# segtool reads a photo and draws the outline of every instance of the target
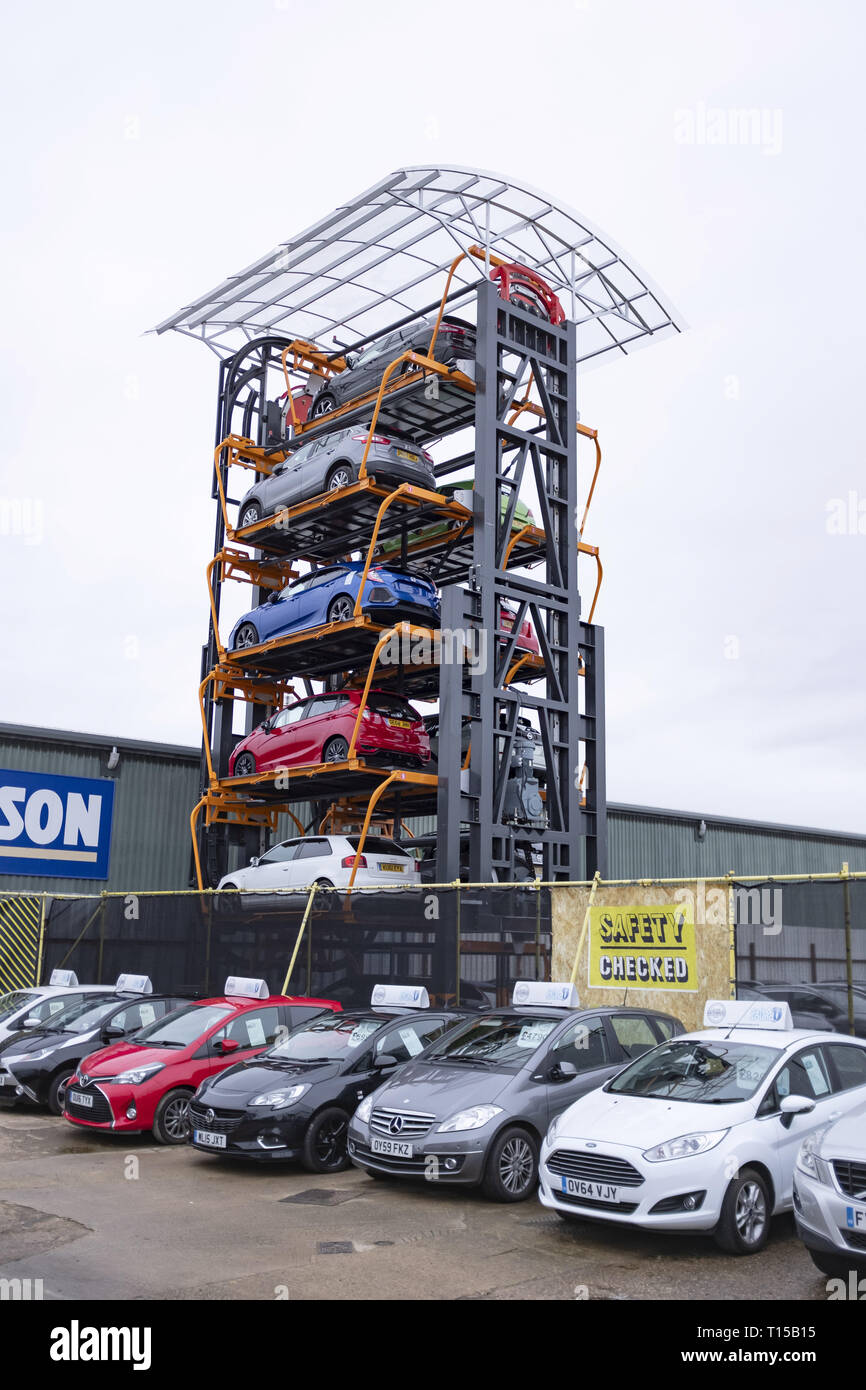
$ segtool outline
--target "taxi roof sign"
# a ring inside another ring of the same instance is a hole
[[[563,982],[519,981],[515,984],[512,1000],[513,1005],[518,1006],[524,1005],[569,1008],[580,1008],[576,984]]]
[[[226,979],[224,990],[224,996],[229,997],[237,996],[255,999],[266,999],[271,995],[266,980],[247,977],[239,977],[231,976]]]
[[[730,1027],[787,1031],[793,1030],[794,1026],[789,1003],[768,998],[764,1000],[708,1000],[705,1005],[703,1027]]]
[[[147,975],[121,974],[116,980],[115,991],[119,993],[140,994],[151,994],[153,990],[152,982]]]
[[[371,998],[371,1006],[396,1006],[426,1009],[430,1007],[429,993],[425,987],[377,984],[373,990]]]
[[[79,982],[75,971],[69,971],[56,969],[52,971],[49,981],[49,985],[57,987],[73,987],[77,986]]]

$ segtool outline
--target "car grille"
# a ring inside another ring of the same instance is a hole
[[[612,1156],[557,1149],[546,1162],[547,1169],[558,1175],[621,1186],[637,1187],[643,1183],[644,1177],[628,1161]],[[600,1203],[601,1207],[613,1204]]]
[[[840,1228],[840,1233],[850,1248],[860,1250],[866,1250],[866,1232],[859,1232],[853,1231],[847,1228]]]
[[[436,1118],[434,1115],[391,1109],[379,1108],[372,1111],[370,1129],[379,1134],[387,1137],[407,1140],[425,1135],[429,1132]]]
[[[849,1161],[838,1160],[833,1162],[833,1167],[837,1181],[842,1192],[851,1197],[863,1200],[866,1193],[866,1164]]]
[[[557,1191],[555,1194],[557,1201],[569,1204],[577,1207],[595,1209],[600,1211],[615,1212],[622,1214],[628,1214],[634,1212],[640,1204],[631,1202],[609,1202],[565,1193]]]
[[[235,1130],[244,1118],[244,1112],[237,1112],[226,1110],[221,1110],[191,1102],[189,1108],[188,1114],[191,1127],[217,1133],[228,1134]],[[213,1115],[213,1119],[209,1121],[206,1117],[210,1111]]]
[[[97,1123],[110,1123],[115,1119],[109,1102],[104,1093],[91,1083],[88,1087],[77,1085],[70,1085],[67,1089],[65,1105],[67,1113],[74,1118]],[[78,1089],[93,1098],[93,1106],[83,1106],[72,1101],[70,1094]]]

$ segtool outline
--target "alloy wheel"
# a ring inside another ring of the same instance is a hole
[[[504,1144],[499,1158],[498,1171],[503,1187],[512,1195],[523,1191],[531,1180],[534,1166],[533,1152],[529,1142],[521,1136],[515,1135]]]
[[[186,1137],[189,1127],[188,1116],[189,1098],[177,1097],[169,1103],[164,1112],[163,1122],[166,1133],[174,1140],[179,1140]]]
[[[341,1162],[345,1143],[345,1137],[348,1125],[348,1121],[335,1119],[325,1122],[320,1128],[315,1143],[315,1156],[325,1166],[330,1166],[336,1160]]]
[[[758,1183],[750,1181],[744,1184],[737,1197],[735,1212],[735,1221],[737,1229],[744,1243],[753,1245],[759,1242],[763,1234],[767,1218],[766,1199],[762,1189]]]

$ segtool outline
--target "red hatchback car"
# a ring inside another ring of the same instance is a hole
[[[343,1010],[339,1001],[268,994],[264,981],[228,978],[224,995],[188,1004],[163,1017],[128,1039],[89,1055],[80,1064],[66,1087],[64,1117],[79,1126],[123,1133],[151,1130],[156,1140],[164,1145],[185,1143],[188,1130],[187,1112],[190,1100],[200,1083],[231,1065],[251,1058],[318,1014]]]
[[[361,699],[361,691],[326,692],[295,703],[264,722],[235,747],[229,761],[229,775],[241,777],[277,769],[346,761]],[[361,722],[356,748],[358,756],[384,756],[391,762],[418,767],[430,762],[430,746],[421,716],[405,698],[375,690],[370,692]]]

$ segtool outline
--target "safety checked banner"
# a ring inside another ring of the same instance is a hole
[[[588,981],[589,987],[622,989],[625,985],[647,989],[692,992],[698,989],[696,936],[692,909],[688,904],[678,903],[669,907],[657,905],[611,906],[593,907],[590,911],[589,936]]]

